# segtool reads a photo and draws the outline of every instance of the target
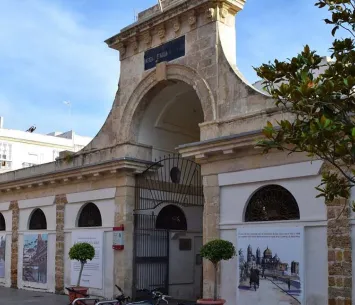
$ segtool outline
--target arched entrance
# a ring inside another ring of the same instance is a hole
[[[134,293],[137,299],[137,290],[159,288],[175,298],[186,299],[194,299],[201,296],[202,265],[197,258],[202,242],[203,193],[200,166],[190,159],[184,159],[176,153],[176,147],[183,144],[200,141],[199,123],[203,122],[204,117],[202,108],[195,90],[189,85],[181,81],[166,81],[151,89],[143,99],[134,116],[135,126],[135,140],[139,143],[152,146],[152,157],[157,161],[136,178],[136,190],[134,245]]]

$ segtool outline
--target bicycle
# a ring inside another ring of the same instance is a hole
[[[166,304],[169,304],[168,299],[172,298],[171,297],[167,295],[165,295],[158,290],[157,289],[149,290],[146,289],[138,290],[138,292],[143,292],[147,293],[151,296],[151,300],[146,300],[140,301],[130,302],[130,297],[125,295],[122,289],[117,285],[115,285],[119,292],[120,292],[120,296],[118,294],[114,300],[109,300],[101,301],[95,304],[96,305],[160,305],[163,300]]]

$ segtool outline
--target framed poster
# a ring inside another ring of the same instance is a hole
[[[48,234],[24,234],[23,259],[23,271],[22,275],[23,281],[38,283],[47,284],[47,262],[48,240]]]
[[[103,231],[99,230],[85,230],[81,231],[72,231],[72,246],[76,243],[83,242],[90,243],[95,249],[95,256],[92,261],[88,261],[85,265],[82,274],[80,285],[84,287],[102,289],[103,283]],[[71,261],[71,285],[76,285],[78,279],[80,268],[80,262],[76,261]]]
[[[237,268],[237,305],[280,305],[293,305],[304,304],[304,276],[303,272],[304,266],[304,229],[300,227],[284,227],[278,228],[264,227],[254,228],[241,228],[237,230],[237,249],[238,253]]]
[[[6,246],[6,235],[0,235],[0,278],[5,278],[5,268]]]

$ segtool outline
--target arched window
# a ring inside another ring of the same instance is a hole
[[[245,216],[245,222],[264,221],[272,221],[291,220],[295,220],[300,219],[299,207],[295,199],[291,193],[283,187],[276,185],[269,185],[262,188],[255,192],[255,193],[251,198],[246,209]]]
[[[186,231],[187,229],[187,223],[185,215],[183,211],[178,207],[174,205],[168,205],[162,209],[158,215],[156,222],[156,229],[177,230],[182,230]]]
[[[78,227],[97,227],[102,226],[102,220],[100,211],[97,206],[93,203],[87,203],[83,208],[80,214],[78,221]]]
[[[5,219],[2,213],[0,213],[0,231],[5,231],[6,229]]]
[[[46,230],[47,228],[47,224],[45,215],[41,209],[35,209],[30,217],[29,226],[29,230]]]

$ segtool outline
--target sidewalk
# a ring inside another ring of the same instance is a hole
[[[68,296],[58,295],[46,293],[39,292],[35,292],[23,290],[15,289],[0,287],[0,305],[21,305],[25,304],[34,305],[47,305],[45,304],[54,305],[66,305],[70,302]]]

